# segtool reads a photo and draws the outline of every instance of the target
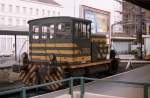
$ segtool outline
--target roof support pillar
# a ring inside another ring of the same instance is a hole
[[[17,38],[16,40],[17,35],[13,35],[15,36],[15,59],[17,62]]]

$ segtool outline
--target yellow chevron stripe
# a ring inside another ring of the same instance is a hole
[[[28,78],[29,76],[30,78],[30,76],[36,67],[37,66],[32,66],[32,67],[26,75],[24,79],[23,80],[25,84]],[[31,65],[30,64],[30,66],[31,66]]]
[[[37,77],[36,76],[35,70],[37,67],[40,68],[44,65],[32,64],[31,64],[27,67],[30,68],[28,73],[26,73],[23,71],[21,72],[21,76],[20,76],[22,79],[23,83],[25,83],[27,85],[34,85],[36,81]],[[62,76],[63,73],[61,68],[59,66],[57,72],[55,72],[51,74],[50,74],[47,73],[46,77],[45,75],[43,79],[45,80],[43,80],[46,84],[46,80],[56,81],[64,78],[62,77],[63,75]],[[51,87],[51,90],[55,90],[59,88],[61,85],[62,87],[62,83],[57,83],[50,85],[48,88],[50,89]],[[23,77],[25,78],[22,78]]]

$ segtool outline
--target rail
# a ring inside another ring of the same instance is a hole
[[[70,77],[70,78],[58,81],[51,82],[43,84],[37,85],[26,87],[24,87],[17,89],[10,90],[6,91],[0,92],[0,96],[11,94],[18,93],[18,92],[22,95],[18,98],[27,98],[27,92],[28,90],[37,89],[39,88],[48,86],[52,84],[65,82],[69,82],[69,93],[71,96],[71,98],[74,98],[73,93],[74,81],[76,80],[80,80],[80,91],[81,95],[80,93],[80,98],[84,98],[85,86],[85,81],[87,80],[94,81],[98,81],[96,80],[103,82],[118,83],[124,84],[139,85],[144,87],[143,90],[143,94],[144,92],[143,98],[148,98],[148,90],[150,86],[150,83],[140,83],[132,82],[118,81],[114,81],[102,80],[94,78],[80,77]]]

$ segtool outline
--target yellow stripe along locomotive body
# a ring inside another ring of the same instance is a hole
[[[91,34],[91,21],[83,19],[70,17],[47,17],[49,18],[44,18],[32,20],[28,22],[29,24],[29,45],[30,43],[29,50],[29,56],[31,60],[29,64],[27,66],[26,71],[24,70],[23,69],[20,75],[20,79],[26,84],[29,85],[33,85],[37,83],[38,77],[38,70],[42,69],[43,66],[48,66],[46,70],[50,70],[51,66],[50,64],[49,66],[50,58],[51,56],[55,56],[57,61],[57,70],[54,71],[56,72],[50,72],[46,73],[43,77],[43,82],[46,82],[59,80],[65,78],[65,74],[68,73],[70,77],[73,74],[70,72],[80,69],[82,69],[81,73],[84,75],[88,73],[90,74],[89,69],[95,69],[92,67],[96,67],[96,69],[102,65],[109,65],[111,61],[110,60],[106,60],[106,56],[108,53],[108,47],[106,43],[106,36],[94,35]],[[52,85],[50,87],[53,91],[63,85],[60,83],[58,84]]]

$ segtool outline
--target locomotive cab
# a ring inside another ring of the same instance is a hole
[[[78,64],[76,63],[90,62],[91,60],[91,45],[90,41],[91,33],[91,21],[77,18],[65,17],[49,17],[51,18],[46,18],[33,20],[29,21],[30,35],[30,42],[29,40],[30,46],[30,56],[32,61],[47,61],[49,60],[48,56],[52,54],[56,55],[57,60],[59,63]]]
[[[29,40],[30,46],[30,56],[32,61],[48,61],[49,59],[49,55],[53,54],[56,56],[57,60],[59,63],[76,64],[80,64],[84,63],[93,62],[106,59],[106,55],[108,52],[108,48],[106,45],[106,37],[91,35],[91,22],[92,21],[83,19],[70,17],[51,17],[47,18],[37,19],[29,21],[30,35],[30,42]]]

